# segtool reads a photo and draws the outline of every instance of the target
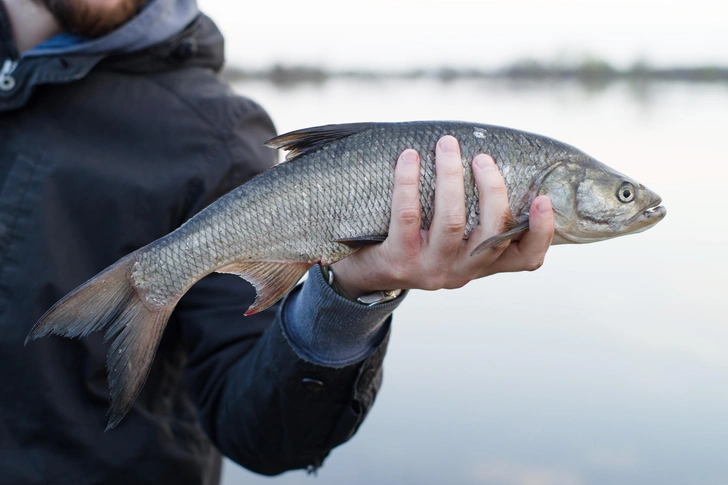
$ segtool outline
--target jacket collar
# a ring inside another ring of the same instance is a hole
[[[5,9],[4,2],[0,1],[0,59],[1,59],[0,63],[6,59],[18,59],[18,54],[17,49],[13,37],[8,15]]]

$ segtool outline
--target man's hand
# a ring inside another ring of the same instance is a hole
[[[550,200],[545,196],[536,197],[530,208],[530,228],[519,241],[493,248],[471,257],[470,253],[484,240],[503,232],[502,223],[509,210],[506,184],[491,156],[480,154],[472,162],[473,173],[479,193],[480,224],[472,231],[467,241],[463,240],[466,221],[464,183],[461,156],[457,140],[450,135],[439,139],[436,149],[436,167],[435,212],[429,231],[421,231],[421,212],[419,202],[419,180],[420,160],[417,152],[410,149],[401,154],[396,166],[391,218],[388,237],[382,244],[366,247],[349,257],[332,265],[338,284],[352,299],[379,290],[404,289],[419,289],[432,290],[462,287],[471,280],[501,272],[530,271],[539,268],[551,243],[554,231],[554,218]]]

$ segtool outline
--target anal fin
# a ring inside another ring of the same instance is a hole
[[[245,314],[247,316],[257,313],[269,307],[282,298],[292,289],[301,278],[313,265],[309,263],[291,262],[246,261],[233,263],[216,270],[216,272],[235,274],[247,280],[255,287],[257,294],[255,301],[248,309]]]

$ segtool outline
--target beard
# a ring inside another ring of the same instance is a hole
[[[42,0],[43,5],[52,13],[66,31],[78,35],[91,38],[96,38],[108,34],[135,16],[149,0]]]

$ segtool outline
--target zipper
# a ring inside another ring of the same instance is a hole
[[[10,59],[6,59],[3,64],[2,68],[0,70],[0,90],[5,91],[9,91],[13,89],[16,85],[15,79],[12,75],[18,64],[18,61]]]

